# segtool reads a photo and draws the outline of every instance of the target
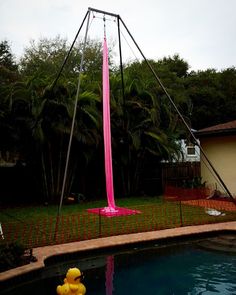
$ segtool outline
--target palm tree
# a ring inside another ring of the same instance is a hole
[[[62,181],[64,173],[65,161],[67,151],[72,119],[74,103],[74,93],[71,89],[71,84],[68,91],[67,86],[59,84],[52,93],[46,92],[42,101],[37,106],[35,110],[35,117],[36,123],[33,131],[38,143],[38,150],[41,160],[41,165],[42,177],[44,185],[44,193],[49,201],[54,201],[60,197]],[[66,186],[66,195],[70,192],[77,170],[77,164],[83,159],[89,160],[90,154],[89,149],[97,145],[99,141],[98,127],[100,118],[96,108],[97,104],[100,100],[93,92],[84,92],[79,95],[76,120],[70,157]]]
[[[148,84],[145,80],[146,86],[139,79],[130,79],[126,76],[125,98],[125,102],[123,102],[118,78],[113,78],[111,82],[112,94],[111,109],[112,107],[112,119],[113,139],[115,166],[122,181],[123,193],[129,195],[138,192],[140,185],[141,178],[145,173],[144,168],[148,158],[153,157],[159,161],[163,159],[169,159],[179,152],[179,147],[176,143],[176,119],[170,111],[165,113],[168,118],[168,125],[166,121],[163,129],[161,104],[158,99],[155,93],[148,91]]]

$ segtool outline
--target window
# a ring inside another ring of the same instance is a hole
[[[187,155],[191,156],[195,156],[196,153],[195,148],[196,147],[188,146],[187,147]]]

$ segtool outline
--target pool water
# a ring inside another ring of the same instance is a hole
[[[9,295],[22,294],[49,295],[56,294],[56,286],[63,283],[63,279],[68,268],[73,267],[78,267],[85,273],[85,278],[83,282],[87,289],[87,295],[137,295],[141,294],[158,295],[180,295],[189,294],[196,295],[205,294],[236,295],[236,255],[232,255],[220,252],[207,251],[200,248],[194,243],[185,244],[168,247],[160,247],[154,244],[152,248],[135,248],[120,252],[109,253],[109,255],[97,255],[93,257],[80,258],[48,267],[39,275],[37,280],[8,289],[3,294]]]

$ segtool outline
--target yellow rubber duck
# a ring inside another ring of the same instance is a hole
[[[62,285],[57,286],[57,294],[60,295],[83,295],[86,293],[86,289],[82,282],[81,281],[82,275],[81,271],[77,268],[70,268],[67,272],[66,277],[64,280],[64,284]]]

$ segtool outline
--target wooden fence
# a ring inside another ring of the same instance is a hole
[[[183,184],[196,178],[200,178],[201,176],[200,166],[200,162],[186,162],[166,163],[162,163],[156,162],[158,163],[150,163],[149,173],[145,173],[141,181],[141,188],[139,188],[140,191],[144,191],[147,195],[159,195],[164,193],[166,186],[170,186],[179,187],[183,186]]]
[[[165,188],[167,184],[168,185],[177,186],[182,186],[184,182],[188,181],[201,176],[200,162],[177,162],[175,163],[163,163],[162,166],[162,187]]]

